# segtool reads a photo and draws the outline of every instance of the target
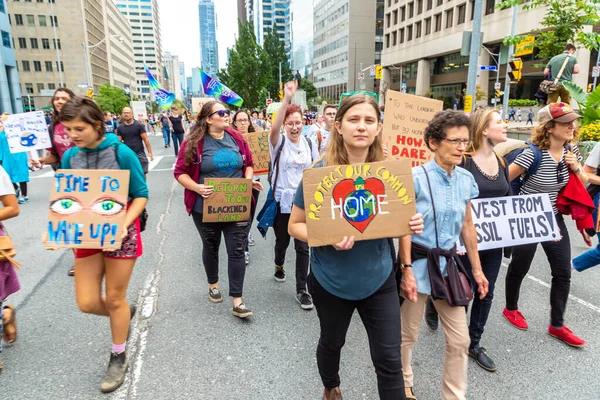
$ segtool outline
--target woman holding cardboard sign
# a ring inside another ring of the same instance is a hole
[[[324,388],[323,400],[341,399],[339,370],[340,354],[353,313],[357,309],[368,334],[372,359],[377,374],[379,397],[384,400],[396,400],[405,398],[400,355],[400,326],[398,292],[393,265],[393,250],[388,239],[367,240],[355,242],[353,235],[334,245],[311,248],[311,273],[308,277],[308,287],[313,297],[321,327],[321,333],[317,350],[317,362]],[[331,133],[328,151],[314,167],[360,164],[384,160],[380,134],[382,127],[375,93],[368,92],[344,93]],[[290,235],[303,242],[308,240],[303,187],[301,183],[296,193],[288,228]],[[411,230],[418,235],[423,229],[423,220],[418,213],[411,221]]]
[[[202,257],[209,285],[208,297],[211,302],[220,303],[223,299],[219,289],[218,276],[219,249],[222,235],[224,235],[228,256],[229,294],[233,299],[232,314],[239,318],[247,318],[254,314],[243,302],[242,296],[246,265],[244,258],[248,221],[238,222],[203,222],[204,200],[213,193],[214,187],[204,184],[207,178],[253,178],[253,160],[248,144],[240,133],[230,128],[229,123],[230,112],[220,102],[210,101],[203,105],[195,124],[191,129],[188,138],[184,140],[176,162],[174,176],[185,189],[184,200],[187,212],[191,214],[203,244]],[[259,182],[254,182],[253,187],[258,190],[263,189]]]
[[[101,391],[106,393],[114,391],[123,383],[127,367],[127,360],[125,350],[130,328],[130,322],[135,313],[135,306],[128,304],[126,298],[128,284],[136,261],[142,254],[139,216],[147,203],[148,189],[141,165],[136,155],[126,146],[120,145],[118,138],[113,134],[105,134],[104,114],[90,98],[76,97],[67,102],[63,107],[60,116],[60,120],[70,138],[76,146],[66,151],[62,158],[62,169],[109,169],[130,171],[129,196],[130,200],[126,207],[125,225],[122,234],[122,245],[120,249],[75,249],[75,287],[77,303],[82,312],[109,317],[113,342],[109,365],[100,387]],[[120,212],[124,206],[105,196],[94,205],[95,212],[108,218]],[[51,209],[57,213],[59,209],[72,214],[82,207],[74,199],[70,198],[54,202]],[[105,279],[106,295],[102,296],[102,283]]]

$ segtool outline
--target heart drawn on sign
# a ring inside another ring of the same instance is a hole
[[[378,195],[385,195],[385,188],[383,182],[375,178],[368,178],[366,181],[359,177],[355,180],[349,179],[345,179],[339,182],[333,190],[333,197],[335,204],[341,207],[345,219],[362,234],[374,218],[378,209]]]

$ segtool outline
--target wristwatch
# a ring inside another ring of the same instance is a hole
[[[403,270],[407,268],[412,268],[412,264],[401,264],[401,270]]]

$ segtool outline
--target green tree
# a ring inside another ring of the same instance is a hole
[[[122,88],[106,83],[99,88],[99,92],[94,98],[99,107],[104,111],[107,111],[113,113],[121,113],[123,108],[130,106],[130,98],[127,96]]]
[[[306,93],[306,99],[309,104],[313,98],[314,100],[317,96],[317,90],[313,83],[310,81],[302,77],[301,82],[301,87]]]
[[[269,64],[270,75],[271,77],[266,86],[271,95],[274,99],[278,99],[279,87],[279,65],[281,61],[281,81],[283,83],[293,80],[293,74],[289,64],[289,60],[285,51],[285,46],[283,41],[279,37],[277,33],[277,27],[275,24],[272,30],[268,28],[267,33],[264,39],[263,50],[265,57],[266,55],[264,62]]]
[[[546,11],[541,24],[543,28],[534,30],[531,33],[536,35],[535,47],[540,48],[536,58],[547,60],[558,54],[563,53],[566,43],[578,43],[589,50],[598,49],[600,42],[600,34],[593,32],[584,32],[583,28],[587,25],[595,26],[600,22],[600,14],[598,10],[600,0],[532,0],[527,3],[523,0],[507,0],[495,6],[502,9],[513,6],[522,6],[523,10],[529,10],[544,6]],[[504,44],[516,44],[522,41],[525,36],[505,37]]]

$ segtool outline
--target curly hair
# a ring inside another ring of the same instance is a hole
[[[196,123],[191,127],[186,148],[185,147],[184,160],[186,165],[190,165],[194,163],[196,155],[197,148],[200,142],[208,131],[208,127],[206,120],[211,113],[214,106],[219,102],[212,100],[204,104],[201,109],[196,118]]]
[[[556,126],[556,122],[553,120],[551,120],[534,128],[531,139],[531,143],[537,146],[542,150],[548,150],[550,147],[550,138],[551,134],[550,130]],[[573,139],[569,141],[565,141],[564,146],[568,144],[576,144],[578,140],[579,128],[576,123]]]
[[[435,114],[434,118],[429,123],[425,131],[424,138],[428,148],[433,151],[430,145],[430,141],[433,140],[438,143],[446,138],[447,130],[453,128],[466,126],[469,130],[469,138],[471,138],[471,122],[468,116],[465,115],[463,111],[445,110]]]

